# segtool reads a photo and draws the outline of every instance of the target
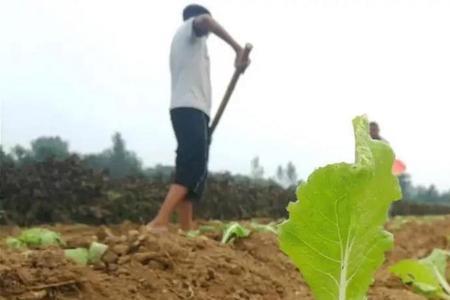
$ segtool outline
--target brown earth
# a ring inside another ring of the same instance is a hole
[[[62,233],[69,247],[86,246],[92,241],[97,240],[107,243],[110,248],[103,258],[103,262],[95,266],[86,267],[78,266],[65,260],[61,249],[30,250],[24,253],[8,251],[4,245],[0,245],[0,299],[23,300],[57,299],[66,300],[83,299],[142,300],[147,299],[176,300],[180,299],[217,300],[230,300],[247,299],[251,300],[312,299],[309,289],[287,257],[278,248],[276,237],[269,233],[253,233],[249,238],[236,241],[233,245],[223,245],[218,242],[219,234],[209,233],[208,237],[188,238],[173,228],[172,232],[162,235],[142,234],[138,225],[127,223],[115,226],[103,227],[95,227],[83,225],[56,225],[48,228]],[[435,247],[448,249],[448,242],[447,238],[450,234],[450,217],[432,220],[392,221],[387,227],[395,236],[395,247],[387,256],[386,262],[376,275],[376,279],[369,292],[369,299],[379,300],[384,299],[419,300],[424,298],[415,294],[387,271],[387,267],[400,259],[407,258],[417,258],[427,255]],[[8,227],[0,227],[0,239],[18,232],[20,228]]]

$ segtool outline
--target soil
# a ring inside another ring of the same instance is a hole
[[[155,299],[162,300],[194,299],[199,300],[274,300],[313,299],[309,289],[292,263],[279,249],[276,237],[270,233],[252,233],[249,238],[238,240],[231,245],[222,245],[219,241],[219,234],[211,233],[204,237],[189,238],[172,228],[168,234],[144,234],[140,225],[129,223],[114,226],[58,225],[46,227],[62,233],[69,247],[85,246],[96,240],[109,244],[109,249],[100,263],[94,266],[79,266],[65,259],[62,250],[57,248],[33,249],[25,252],[9,251],[4,244],[0,245],[0,300],[40,300],[51,299],[72,300],[76,299],[97,300],[107,299],[118,300],[128,299],[133,300]],[[450,216],[424,222],[417,219],[388,223],[387,228],[395,235],[395,248],[387,255],[385,264],[377,273],[375,281],[369,291],[369,299],[379,300],[384,299],[418,300],[425,298],[414,293],[388,272],[387,268],[398,260],[406,258],[420,258],[430,253],[433,248],[449,249]],[[7,236],[18,234],[20,227],[0,227],[0,240]]]

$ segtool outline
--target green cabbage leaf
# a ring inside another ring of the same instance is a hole
[[[301,184],[297,191],[297,201],[288,205],[289,219],[280,226],[279,233],[280,247],[294,262],[311,288],[316,300],[353,300],[366,299],[367,290],[374,279],[375,272],[384,262],[384,253],[393,247],[393,236],[384,230],[383,226],[388,217],[388,211],[392,202],[401,198],[401,192],[398,180],[392,173],[392,166],[395,154],[387,144],[370,138],[367,118],[363,116],[354,118],[353,123],[355,136],[356,160],[354,164],[344,163],[333,164],[317,169],[311,174],[306,183]]]

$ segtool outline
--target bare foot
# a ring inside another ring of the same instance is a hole
[[[150,233],[159,234],[165,233],[168,232],[168,227],[164,225],[157,224],[157,223],[152,221],[145,226],[145,230]]]
[[[184,226],[180,225],[180,230],[185,231],[183,232],[188,232],[194,230],[198,229],[197,228],[196,224],[193,222],[192,222],[188,225],[190,226]]]

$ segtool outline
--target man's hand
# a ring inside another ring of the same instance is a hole
[[[239,72],[244,73],[246,69],[249,65],[251,61],[250,60],[248,56],[249,55],[245,55],[245,49],[241,47],[239,47],[236,51],[235,67]]]

